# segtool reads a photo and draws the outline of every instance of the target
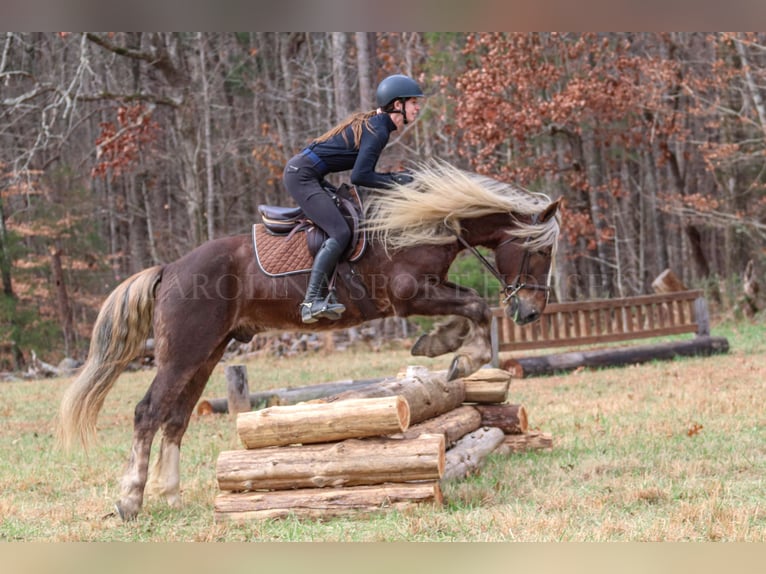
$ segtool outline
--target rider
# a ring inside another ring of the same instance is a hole
[[[382,80],[376,90],[377,110],[356,113],[314,140],[311,144],[288,161],[283,176],[285,187],[310,220],[328,235],[315,257],[305,297],[300,307],[302,323],[313,323],[322,317],[332,320],[338,320],[346,308],[328,290],[329,280],[339,259],[349,246],[351,233],[345,220],[332,198],[322,187],[321,182],[327,174],[351,169],[351,184],[374,188],[383,188],[411,182],[413,178],[404,172],[380,173],[375,171],[376,164],[392,132],[415,120],[420,109],[420,99],[424,95],[417,82],[405,75],[395,74]]]

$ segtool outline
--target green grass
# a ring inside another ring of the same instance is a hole
[[[194,417],[182,446],[182,509],[169,509],[162,501],[148,498],[136,522],[123,523],[111,513],[130,444],[133,408],[151,382],[152,371],[123,374],[108,398],[99,419],[99,444],[89,453],[64,454],[56,449],[53,437],[55,411],[68,379],[0,383],[0,541],[644,541],[761,541],[766,539],[766,506],[763,501],[766,471],[766,418],[762,411],[766,392],[766,346],[762,324],[733,323],[714,327],[714,334],[729,337],[731,352],[727,355],[513,381],[509,399],[527,406],[531,428],[553,434],[554,450],[492,457],[478,475],[444,484],[445,505],[440,508],[421,506],[408,511],[323,521],[288,519],[240,524],[218,523],[213,519],[213,501],[216,495],[215,462],[220,450],[240,448],[233,419],[226,415]],[[412,363],[446,369],[451,357],[429,360],[411,357],[405,349],[392,348],[379,352],[360,350],[286,358],[265,357],[247,364],[251,391],[352,378],[387,376]],[[216,369],[204,397],[225,396],[224,364]]]

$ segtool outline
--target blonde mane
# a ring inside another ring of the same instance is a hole
[[[455,233],[461,233],[459,220],[479,217],[499,213],[520,216],[539,214],[551,203],[550,198],[543,193],[536,193],[474,173],[466,172],[441,161],[431,161],[416,168],[413,172],[414,181],[406,185],[398,185],[367,198],[365,228],[383,242],[387,249],[396,249],[425,244],[444,244],[455,241]],[[545,222],[526,224],[517,220],[508,234],[528,240],[527,248],[534,250],[556,246],[559,232],[560,219],[558,215]]]

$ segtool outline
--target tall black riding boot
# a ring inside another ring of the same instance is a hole
[[[320,318],[326,318],[332,320],[337,320],[345,310],[345,306],[339,303],[326,292],[330,276],[342,254],[342,249],[336,239],[328,238],[322,245],[315,256],[305,298],[300,307],[302,323],[314,323]]]

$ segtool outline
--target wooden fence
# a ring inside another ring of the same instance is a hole
[[[700,336],[710,336],[710,326],[708,308],[701,289],[676,292],[602,300],[581,301],[549,304],[539,321],[525,326],[517,325],[505,315],[502,308],[493,309],[492,333],[493,364],[497,365],[499,353],[505,352],[558,347],[569,347],[691,333]]]

